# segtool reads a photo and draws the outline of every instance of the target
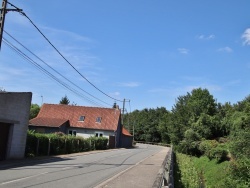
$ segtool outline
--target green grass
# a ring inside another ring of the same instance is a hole
[[[198,173],[203,175],[205,182],[205,186],[208,188],[218,188],[225,187],[226,183],[226,180],[229,175],[229,161],[225,161],[221,163],[217,163],[217,160],[210,160],[206,157],[204,156],[199,158],[193,157],[192,156],[194,166]]]
[[[184,154],[178,153],[176,153],[175,172],[174,176],[175,180],[175,187],[180,188],[195,188],[199,187],[214,188],[219,188],[228,187],[226,181],[228,180],[229,172],[229,161],[225,161],[221,163],[217,163],[217,160],[210,160],[207,157],[203,156],[199,158],[195,157],[192,157]]]

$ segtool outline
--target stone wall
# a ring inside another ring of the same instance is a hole
[[[7,144],[6,159],[24,158],[25,149],[28,125],[29,115],[31,102],[32,94],[31,92],[0,92],[0,123],[6,123],[10,126],[9,129],[8,143]]]

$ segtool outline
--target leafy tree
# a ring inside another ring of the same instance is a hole
[[[131,113],[125,115],[124,120],[124,125],[131,133],[134,125],[135,133],[135,140],[139,141],[156,142],[162,142],[161,133],[159,128],[160,124],[160,121],[162,118],[167,112],[167,110],[163,107],[155,109],[148,109],[146,108],[140,111],[136,110]]]
[[[216,116],[217,110],[217,105],[213,97],[207,89],[198,88],[191,91],[191,93],[187,93],[187,95],[178,97],[174,106],[172,110],[171,121],[171,125],[169,125],[168,130],[169,137],[172,143],[176,146],[178,146],[179,150],[185,153],[199,155],[198,148],[199,141],[202,139],[210,139],[214,138],[214,134],[218,130],[219,120]]]
[[[31,104],[30,111],[29,119],[31,119],[35,118],[38,114],[40,110],[40,106],[37,104]]]
[[[62,97],[59,103],[60,104],[64,104],[68,105],[70,102],[70,101],[66,95],[63,97]]]

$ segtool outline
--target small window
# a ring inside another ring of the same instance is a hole
[[[103,137],[103,132],[96,132],[95,135],[95,137]]]
[[[72,136],[76,136],[76,131],[74,130],[70,130],[69,129],[68,134]]]
[[[96,122],[101,123],[101,117],[97,117],[96,120]]]
[[[79,119],[79,121],[84,121],[85,120],[85,116],[80,116]]]

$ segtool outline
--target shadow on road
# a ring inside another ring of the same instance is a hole
[[[5,170],[13,168],[23,167],[28,166],[39,165],[47,163],[50,163],[64,161],[73,160],[73,159],[69,157],[70,158],[64,157],[39,157],[37,158],[31,158],[19,159],[15,160],[15,159],[12,160],[0,161],[0,170]]]

